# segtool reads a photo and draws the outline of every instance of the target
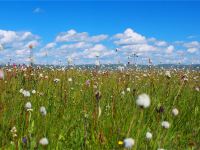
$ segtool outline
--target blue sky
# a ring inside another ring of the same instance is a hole
[[[94,63],[97,55],[102,63],[115,63],[117,62],[126,63],[130,57],[134,54],[138,55],[137,63],[148,63],[149,57],[155,64],[160,63],[200,63],[199,56],[200,58],[200,2],[196,1],[191,2],[187,1],[168,2],[150,1],[143,2],[131,1],[123,2],[125,1],[97,1],[77,1],[73,2],[65,1],[26,1],[11,1],[0,1],[0,63],[6,63],[10,60],[16,63],[28,63],[29,51],[28,45],[33,45],[34,59],[35,63],[47,63],[56,64],[60,62],[66,63],[69,58],[76,64]],[[115,53],[115,48],[120,49]]]

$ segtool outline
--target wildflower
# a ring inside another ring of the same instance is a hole
[[[124,145],[125,148],[132,148],[132,146],[133,146],[135,142],[134,139],[130,138],[126,138],[126,139],[123,140],[125,141],[118,141],[119,146],[120,145]]]
[[[15,138],[17,137],[17,130],[15,126],[9,131],[12,133],[12,137]]]
[[[43,78],[43,74],[42,73],[38,75],[40,76],[38,77]]]
[[[24,90],[22,89],[21,88],[19,92],[22,93],[23,93]]]
[[[11,130],[10,129],[11,133],[16,133],[17,131],[16,127],[14,126]]]
[[[146,133],[146,137],[148,140],[152,139],[152,133],[148,132]]]
[[[30,92],[25,90],[23,90],[22,95],[23,93],[24,97],[30,97]]]
[[[124,67],[123,66],[119,66],[118,69],[119,71],[123,72],[124,71]]]
[[[72,78],[68,78],[68,81],[71,82],[72,82]]]
[[[45,107],[43,106],[41,107],[40,108],[40,113],[44,116],[46,116],[47,112]]]
[[[100,61],[98,60],[96,60],[95,63],[96,66],[100,66]]]
[[[35,94],[36,92],[36,90],[32,90],[32,94]]]
[[[171,126],[170,125],[168,121],[164,121],[161,123],[162,127],[163,127],[167,129]]]
[[[156,108],[157,113],[163,113],[164,111],[164,107],[162,106]]]
[[[28,138],[24,137],[23,136],[22,141],[25,145],[27,143],[27,139]]]
[[[136,103],[138,106],[146,108],[150,106],[150,99],[148,95],[144,93],[142,94],[140,94],[137,99],[136,102]]]
[[[125,92],[123,91],[120,93],[123,95],[125,95]]]
[[[3,70],[0,70],[0,80],[4,80],[4,74]]]
[[[96,91],[95,94],[96,99],[98,102],[101,98],[101,92],[100,91]]]
[[[127,91],[130,92],[130,88],[127,88]]]
[[[60,79],[56,78],[54,80],[55,84],[56,83],[60,82]]]
[[[69,56],[67,60],[68,64],[68,65],[72,65],[73,59],[70,57]]]
[[[25,109],[28,111],[32,111],[32,106],[31,102],[27,102],[25,105]]]
[[[185,74],[181,76],[181,80],[186,81],[188,81],[188,77],[187,74]]]
[[[179,112],[177,108],[175,108],[172,110],[172,114],[175,116],[177,116]]]
[[[41,138],[39,142],[39,144],[43,145],[44,146],[48,145],[48,143],[49,143],[47,138],[43,137],[45,138]]]
[[[167,78],[171,78],[171,76],[170,71],[166,71],[165,74],[165,75]]]
[[[88,87],[90,84],[90,80],[86,80],[86,83],[85,83]]]
[[[195,89],[198,93],[200,91],[199,87],[195,87]]]
[[[160,148],[157,149],[160,150],[164,150],[166,149]]]

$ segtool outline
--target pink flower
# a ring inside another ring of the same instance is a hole
[[[3,81],[4,77],[4,73],[3,70],[0,70],[0,81],[2,79]]]

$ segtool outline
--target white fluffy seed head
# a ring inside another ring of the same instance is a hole
[[[48,143],[49,143],[47,138],[43,137],[45,138],[40,139],[39,143],[44,146],[48,145]]]
[[[170,125],[168,121],[164,121],[161,123],[162,127],[163,127],[167,129],[171,126]]]
[[[127,88],[127,92],[130,92],[131,91],[130,88]]]
[[[138,106],[146,108],[150,106],[150,98],[147,94],[143,93],[144,94],[140,94],[137,98],[136,103]]]
[[[125,140],[124,138],[124,147],[127,148],[132,148],[132,146],[133,146],[135,142],[134,139],[130,138],[126,138]]]
[[[68,81],[71,82],[72,82],[72,78],[68,78]]]
[[[176,116],[180,113],[179,112],[177,108],[173,108],[175,109],[172,109],[172,113],[175,117]]]
[[[32,94],[35,94],[36,92],[36,90],[32,90]]]
[[[27,102],[25,105],[25,109],[31,109],[32,107],[32,106],[31,102]]]
[[[146,133],[146,137],[148,140],[152,139],[152,133],[148,132]]]
[[[43,106],[41,107],[40,108],[40,113],[44,116],[46,116],[47,112],[45,107]]]
[[[170,71],[166,71],[165,74],[166,77],[171,78],[171,74]]]
[[[23,90],[22,95],[23,93],[24,97],[30,97],[30,92],[25,90]]]

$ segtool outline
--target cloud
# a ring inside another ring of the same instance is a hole
[[[17,63],[23,63],[22,59],[23,60],[25,61],[25,59],[29,57],[30,52],[29,47],[31,44],[34,48],[37,47],[39,45],[39,41],[40,37],[28,31],[18,31],[4,30],[0,30],[0,38],[1,52],[1,56],[2,54],[4,58],[4,62],[9,60],[11,59]]]
[[[107,34],[91,35],[87,32],[78,32],[72,29],[66,32],[62,32],[58,33],[56,37],[51,42],[41,45],[40,41],[40,37],[36,35],[29,31],[22,31],[0,30],[0,62],[8,62],[11,58],[13,62],[20,63],[24,63],[29,61],[30,50],[29,46],[31,45],[35,48],[33,50],[36,63],[46,63],[47,61],[57,63],[61,61],[67,63],[67,57],[73,58],[75,64],[85,63],[93,63],[98,55],[101,63],[105,63],[110,62],[114,63],[119,62],[127,63],[129,56],[133,56],[133,54],[138,54],[137,63],[148,63],[149,57],[155,64],[160,62],[165,63],[180,62],[189,63],[195,59],[199,60],[200,41],[188,41],[190,42],[180,41],[168,42],[162,39],[158,39],[153,37],[148,37],[141,34],[137,32],[130,28],[123,30],[123,32],[110,35],[111,39]],[[114,50],[115,48],[120,48],[116,53]]]
[[[196,41],[193,41],[189,42],[183,44],[183,46],[188,49],[186,50],[190,53],[194,53],[199,51],[200,47],[200,42]]]
[[[44,11],[42,9],[38,7],[39,8],[35,8],[33,11],[33,13],[42,13]]]
[[[136,32],[130,28],[126,29],[123,33],[119,33],[115,35],[114,36],[115,39],[119,39],[113,43],[117,44],[115,45],[129,45],[141,43],[146,43],[146,38],[140,34]]]
[[[166,42],[162,41],[158,41],[154,38],[149,38],[149,39],[142,35],[136,32],[130,28],[127,28],[123,33],[119,33],[113,36],[114,42],[115,45],[119,47],[120,47],[121,51],[124,52],[125,55],[131,55],[136,53],[139,54],[150,52],[153,52],[159,50],[155,44],[156,42],[158,46],[159,45],[162,46],[166,45]]]
[[[54,42],[53,42],[46,44],[47,45],[43,48],[47,49],[51,49],[54,48],[57,44]]]
[[[155,41],[155,45],[158,46],[167,46],[167,42],[163,41]]]
[[[114,54],[114,51],[111,51],[107,49],[104,45],[100,44],[97,44],[92,47],[88,49],[85,49],[83,52],[83,57],[85,58],[89,58],[104,57],[109,56]]]
[[[175,49],[173,45],[171,45],[167,47],[166,52],[166,53],[171,54],[174,50]]]
[[[104,40],[107,39],[108,35],[103,34],[92,36],[88,36],[90,35],[86,32],[83,32],[79,33],[76,31],[72,29],[70,30],[69,30],[66,32],[59,33],[55,40],[57,42],[92,42],[96,43]]]

